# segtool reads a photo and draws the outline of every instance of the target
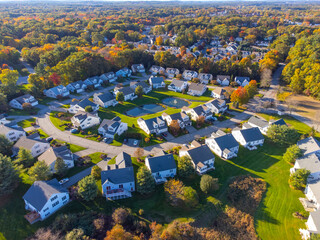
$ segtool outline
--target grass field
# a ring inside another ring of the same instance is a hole
[[[28,119],[27,119],[20,121],[16,124],[19,124],[17,125],[23,128],[31,127],[34,122],[35,124],[36,120],[35,118],[30,118]]]

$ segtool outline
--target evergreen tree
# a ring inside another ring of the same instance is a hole
[[[118,92],[116,96],[116,100],[119,102],[123,102],[124,100],[124,94],[122,92]]]
[[[102,169],[98,166],[96,165],[92,167],[91,171],[91,175],[96,179],[100,179],[101,177],[101,173]]]
[[[203,192],[207,194],[215,190],[218,190],[219,186],[218,183],[218,179],[214,178],[209,175],[206,174],[201,177],[200,186],[200,188]]]
[[[155,189],[155,183],[154,179],[149,170],[146,166],[143,166],[139,168],[137,175],[137,191],[141,194],[148,194],[154,191]]]
[[[61,175],[59,176],[64,176],[67,172],[68,171],[68,167],[67,165],[61,157],[58,157],[56,160],[54,168],[56,174]]]
[[[193,174],[194,174],[194,168],[190,157],[186,156],[183,156],[178,158],[178,175],[181,177],[188,177]]]
[[[18,175],[17,171],[14,167],[10,158],[1,154],[0,155],[0,196],[6,195],[12,193],[13,191],[17,186],[19,178]]]
[[[14,162],[15,163],[20,167],[24,168],[28,168],[32,166],[35,162],[35,160],[31,153],[31,151],[24,148],[20,148],[16,159]]]
[[[137,86],[135,90],[135,94],[139,97],[142,97],[143,93],[143,89],[142,86]]]
[[[51,174],[49,166],[43,161],[38,161],[34,164],[35,165],[31,167],[29,171],[30,178],[34,180],[48,180],[51,176],[53,174]]]
[[[301,152],[300,148],[296,145],[293,145],[288,148],[287,149],[284,155],[283,154],[283,159],[289,163],[293,164],[297,158],[301,156]]]
[[[7,139],[5,135],[1,134],[0,135],[0,153],[4,155],[9,155],[7,156],[11,155],[12,151],[11,152],[12,144],[8,139]]]
[[[78,186],[78,194],[86,201],[90,201],[94,199],[97,196],[98,192],[98,188],[95,181],[94,177],[91,175],[88,176],[79,181]]]

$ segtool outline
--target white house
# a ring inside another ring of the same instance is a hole
[[[185,81],[183,81],[175,79],[168,85],[168,90],[174,91],[177,92],[181,92],[187,88],[188,87],[188,83]]]
[[[165,69],[163,67],[154,65],[148,70],[150,71],[152,75],[162,74],[165,73]]]
[[[104,81],[97,76],[95,76],[90,78],[89,78],[84,81],[84,83],[88,86],[92,86],[92,87],[96,88],[100,87],[103,82]]]
[[[211,81],[213,79],[213,75],[212,74],[204,73],[199,73],[198,77],[201,83],[206,84],[210,83],[208,82]]]
[[[206,92],[207,88],[207,86],[203,84],[199,83],[193,83],[193,82],[189,85],[187,94],[194,96],[201,96]]]
[[[6,124],[0,124],[0,134],[4,135],[8,140],[12,142],[16,141],[20,138],[24,136],[26,136],[26,132],[22,129],[24,128],[18,126],[18,125],[10,123]]]
[[[202,145],[200,146],[195,148],[191,148],[191,149],[184,152],[179,153],[179,157],[187,156],[191,158],[194,167],[197,173],[202,174],[206,173],[207,171],[215,169],[214,166],[215,157],[207,145]]]
[[[195,71],[189,70],[185,70],[182,75],[183,78],[190,81],[191,80],[194,78],[197,78],[198,77],[198,73]]]
[[[179,69],[175,68],[166,68],[166,75],[168,78],[172,78],[176,77],[176,75],[180,74],[180,73]]]
[[[221,99],[214,99],[212,100],[211,100],[205,103],[204,105],[209,108],[211,112],[217,114],[224,113],[228,108],[227,104],[226,106],[226,101]]]
[[[97,104],[102,107],[106,108],[110,106],[115,106],[119,103],[118,102],[113,94],[109,92],[104,92],[106,93],[95,93],[93,96],[93,102]]]
[[[98,133],[102,135],[107,138],[111,138],[114,139],[114,135],[116,134],[120,136],[121,135],[128,129],[127,123],[124,123],[122,122],[120,117],[116,117],[110,120],[108,119],[104,119],[100,125],[98,129]]]
[[[308,177],[308,182],[316,181],[320,180],[320,164],[319,157],[314,153],[313,153],[301,157],[301,158],[296,159],[295,163],[293,168],[289,169],[291,174],[295,172],[299,169],[305,169],[310,171],[310,175]]]
[[[71,121],[74,127],[79,128],[83,129],[82,130],[93,127],[94,126],[99,125],[101,120],[97,113],[91,113],[80,111],[79,110],[71,119]]]
[[[311,239],[309,238],[313,235],[319,235],[320,233],[320,210],[316,210],[318,211],[310,212],[306,225],[307,229],[299,229],[299,231],[303,240]]]
[[[146,94],[152,91],[152,87],[145,82],[143,81],[139,82],[135,81],[131,82],[130,81],[130,86],[135,92],[135,89],[139,86],[141,86],[143,90],[143,93]]]
[[[197,121],[200,116],[206,117],[204,118],[207,119],[211,117],[212,117],[212,113],[210,109],[206,106],[205,105],[201,105],[194,108],[183,107],[181,110],[181,111],[186,113],[187,115],[190,114],[192,120]]]
[[[164,113],[162,114],[162,118],[166,121],[168,126],[170,126],[171,122],[174,120],[176,120],[179,124],[180,128],[184,129],[187,126],[191,126],[192,124],[192,123],[189,117],[186,113],[182,112],[180,112],[178,113],[172,114],[170,115],[166,113]]]
[[[137,98],[137,95],[135,95],[135,91],[130,87],[129,86],[125,87],[115,87],[113,92],[115,97],[117,96],[118,92],[122,92],[124,96],[124,101],[126,101],[133,100]]]
[[[309,183],[308,183],[305,189],[305,192],[304,192],[308,201],[311,203],[312,203],[314,210],[319,210],[320,206],[320,181],[313,181]]]
[[[69,106],[68,112],[73,113],[73,114],[78,112],[79,111],[85,111],[86,107],[91,106],[93,111],[94,112],[99,110],[99,105],[93,102],[86,98],[86,99],[81,100],[80,102],[76,102]]]
[[[236,76],[235,79],[235,81],[238,85],[243,87],[249,84],[250,80],[250,78],[248,77],[244,77]]]
[[[85,91],[87,87],[87,86],[84,82],[80,80],[81,81],[78,81],[68,84],[66,87],[68,91],[73,92],[80,93]]]
[[[145,71],[144,65],[142,64],[133,64],[131,67],[133,73],[144,73]]]
[[[25,209],[31,211],[30,213],[25,216],[26,218],[31,224],[40,220],[44,220],[69,202],[69,194],[67,189],[63,187],[58,183],[57,179],[53,179],[49,181],[35,181],[25,194],[23,197],[25,204]]]
[[[151,76],[149,79],[149,83],[152,87],[153,88],[155,89],[160,88],[164,88],[165,86],[164,78],[162,77],[157,77]]]
[[[107,72],[109,73],[102,74],[100,77],[100,79],[104,80],[102,81],[108,81],[106,82],[112,83],[116,81],[117,79],[117,77],[114,72]]]
[[[150,171],[155,180],[157,184],[161,183],[166,182],[168,177],[174,177],[176,174],[176,164],[174,158],[172,154],[162,154],[164,155],[154,157],[150,157],[145,159],[145,164]]]
[[[0,124],[4,124],[3,125],[11,123],[11,121],[6,119],[5,115],[4,114],[0,114]]]
[[[116,74],[117,77],[130,77],[132,72],[131,70],[126,67],[124,68],[123,68],[117,71]]]
[[[270,126],[268,122],[263,119],[259,118],[255,116],[251,116],[253,117],[250,117],[247,123],[252,127],[258,127],[262,134],[266,134],[269,127]],[[248,125],[244,125],[244,128],[249,128]]]
[[[164,119],[160,116],[161,117],[157,117],[145,120],[141,118],[138,119],[137,122],[140,128],[148,134],[158,134],[163,133],[168,131],[167,125]]]
[[[48,149],[50,148],[50,144],[47,141],[40,139],[40,135],[38,134],[32,134],[32,135],[25,137],[27,136],[22,136],[14,145],[12,149],[13,154],[16,155],[17,155],[20,149],[21,147],[30,151],[32,156],[35,157],[39,156],[40,155]]]
[[[61,85],[54,87],[43,91],[45,96],[52,98],[66,97],[70,95],[70,93],[65,86]]]
[[[32,107],[36,107],[34,106],[38,105],[38,101],[31,95],[30,94],[26,94],[26,95],[21,96],[14,99],[9,102],[9,105],[13,108],[20,109],[22,110],[23,108],[23,104],[25,103],[29,103]]]
[[[262,146],[264,142],[264,138],[262,134],[259,129],[260,128],[254,127],[253,128],[245,129],[234,129],[232,132],[232,134],[237,141],[242,145],[250,150],[257,146]]]
[[[220,87],[219,87],[215,88],[215,89],[211,91],[211,96],[215,98],[221,99],[225,99],[226,97],[226,90]]]
[[[59,158],[61,158],[64,162],[66,164],[67,168],[73,168],[74,166],[74,157],[73,153],[69,150],[67,146],[62,146],[54,148],[52,147],[51,147],[38,157],[38,161],[43,161],[50,167],[50,171],[53,173],[55,172],[55,168],[56,160]]]
[[[237,157],[237,154],[239,150],[239,144],[233,136],[232,134],[227,134],[221,131],[216,131],[218,132],[211,134],[213,135],[209,138],[205,139],[205,142],[210,149],[219,156],[226,159],[230,159],[234,157]]]
[[[135,191],[135,183],[134,172],[132,164],[131,156],[123,151],[122,153],[117,156],[115,160],[117,162],[113,165],[108,165],[106,170],[101,172],[102,193],[106,198],[108,200],[114,200],[126,198],[133,196],[131,193]]]
[[[320,154],[320,142],[313,137],[310,137],[303,139],[297,142],[298,147],[301,149],[303,155],[307,155],[315,153],[316,155]]]

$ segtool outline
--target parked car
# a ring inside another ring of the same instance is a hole
[[[164,137],[167,137],[167,134],[165,133],[160,134]]]
[[[47,143],[48,142],[51,142],[53,139],[53,137],[50,137],[46,138]]]
[[[138,145],[138,140],[134,140],[133,145],[136,146]]]
[[[79,132],[78,131],[77,129],[76,129],[71,129],[70,132],[74,134]]]
[[[127,143],[128,141],[128,139],[124,139],[123,143]]]
[[[69,181],[69,178],[65,178],[61,180],[59,182],[60,186],[61,185]]]

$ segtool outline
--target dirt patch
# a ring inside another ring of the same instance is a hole
[[[320,111],[320,101],[314,99],[310,97],[301,95],[292,95],[294,96],[290,96],[290,100],[293,100],[297,102],[297,107],[295,107],[296,111],[296,112],[305,117],[309,118],[313,120],[316,120],[316,113],[319,109]]]

